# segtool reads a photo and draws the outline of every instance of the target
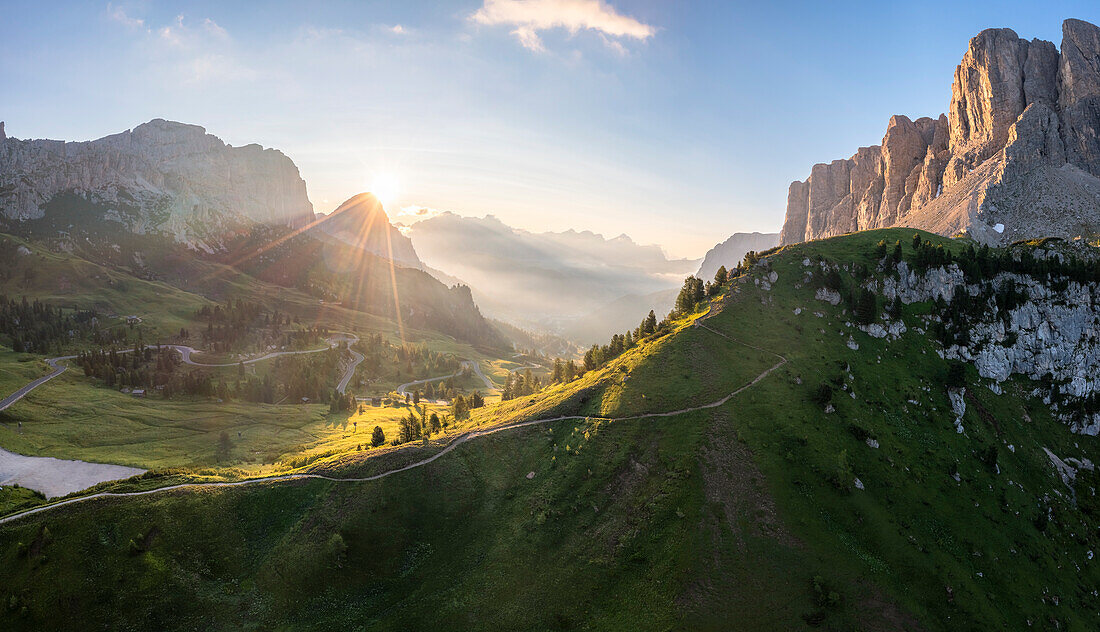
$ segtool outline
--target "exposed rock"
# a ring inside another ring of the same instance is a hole
[[[1100,393],[1100,283],[1083,284],[1068,279],[1059,290],[1046,279],[1038,280],[1030,276],[1001,272],[981,285],[968,283],[956,265],[930,269],[918,275],[902,262],[897,267],[897,278],[889,276],[883,282],[882,294],[889,300],[896,298],[906,303],[942,300],[950,304],[959,290],[972,297],[987,296],[1007,291],[1010,285],[1016,293],[1027,296],[1027,300],[1002,314],[995,303],[991,301],[982,318],[969,323],[965,344],[950,344],[943,352],[942,357],[972,362],[981,377],[992,381],[989,387],[997,393],[1001,390],[999,385],[1013,375],[1022,375],[1048,386],[1046,393],[1048,404],[1052,388],[1061,397],[1084,399]],[[1077,432],[1094,435],[1100,433],[1100,415],[1063,419]],[[965,406],[961,394],[949,394],[959,429]],[[1035,256],[1044,256],[1043,251],[1036,251]]]
[[[44,217],[48,204],[66,195],[66,206],[79,205],[119,222],[134,232],[167,231],[181,241],[201,240],[205,234],[251,222],[301,225],[313,219],[313,209],[306,194],[306,186],[293,162],[279,151],[254,145],[231,147],[197,126],[156,119],[128,131],[87,142],[68,142],[48,140],[21,140],[0,134],[0,218],[19,221]],[[83,209],[68,208],[61,212],[78,212]]]
[[[881,146],[860,148],[852,158],[814,166],[808,180],[790,185],[788,211],[780,237],[783,244],[892,225],[912,226],[947,235],[967,232],[982,242],[1000,244],[1038,236],[1072,237],[1100,227],[1100,28],[1079,20],[1065,20],[1061,52],[1049,41],[1020,39],[1011,29],[988,29],[973,37],[955,73],[947,116],[911,120],[903,116],[892,116]]]
[[[815,293],[815,299],[827,302],[835,306],[839,304],[841,300],[839,292],[825,288],[819,288]]]
[[[1070,160],[1092,175],[1100,177],[1100,29],[1089,23],[1070,18],[1063,23],[1063,35],[1062,52],[1059,68],[1059,104],[1065,129],[1066,145]]]

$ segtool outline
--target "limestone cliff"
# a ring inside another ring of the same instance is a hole
[[[965,231],[985,243],[999,243],[1035,236],[1074,236],[1100,229],[1100,28],[1072,18],[1064,22],[1061,52],[1049,41],[1020,39],[1011,29],[988,29],[973,37],[954,75],[949,112],[935,119],[892,116],[881,145],[862,148],[851,158],[814,166],[806,182],[794,182],[789,189],[787,211],[780,239],[783,244],[892,225],[913,226],[949,235]]]
[[[300,225],[313,219],[313,208],[306,195],[306,186],[293,162],[281,152],[254,144],[234,148],[197,126],[156,119],[124,132],[92,141],[19,140],[0,133],[0,218],[12,223],[38,219],[50,212],[81,214],[92,213],[120,223],[133,232],[167,232],[180,241],[201,245],[220,232],[249,222]]]

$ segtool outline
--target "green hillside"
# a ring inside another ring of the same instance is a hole
[[[1047,454],[1100,461],[1095,437],[1072,434],[1035,396],[1031,382],[1013,377],[998,396],[967,368],[966,434],[958,434],[945,387],[950,365],[936,353],[940,344],[917,328],[930,303],[901,306],[909,330],[897,340],[872,338],[847,324],[855,317],[847,307],[814,299],[818,281],[803,281],[817,260],[840,264],[839,284],[851,285],[856,264],[875,270],[877,242],[901,240],[907,260],[913,257],[911,230],[884,230],[785,247],[658,335],[575,381],[477,412],[469,425],[476,428],[569,415],[580,416],[477,437],[427,465],[368,482],[297,481],[227,489],[183,490],[136,498],[96,499],[0,525],[0,618],[10,630],[63,629],[77,619],[90,628],[226,629],[717,630],[880,630],[1095,629],[1100,622],[1099,573],[1090,558],[1100,546],[1094,480],[1084,474],[1072,489],[1060,480]],[[373,457],[352,450],[315,465],[315,470],[346,476],[377,472],[419,460],[443,448],[443,444],[405,446]],[[922,233],[922,237],[957,254],[968,244]]]

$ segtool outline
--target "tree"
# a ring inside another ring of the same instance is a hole
[[[440,418],[437,414],[433,412],[429,419],[429,427],[432,433],[437,433],[441,431],[441,422]]]
[[[219,461],[227,460],[230,457],[233,446],[228,433],[226,431],[222,431],[219,436],[217,452]]]
[[[676,311],[681,314],[686,314],[692,312],[705,295],[705,291],[703,282],[695,276],[689,276],[685,280],[676,300],[675,307]]]
[[[483,407],[485,403],[483,395],[479,391],[475,390],[471,397],[471,401],[469,405],[470,409],[474,409]]]
[[[465,398],[461,395],[457,395],[452,403],[452,412],[453,416],[456,421],[463,421],[469,418],[469,409]]]
[[[560,358],[555,358],[553,367],[550,378],[551,383],[559,383],[563,381],[565,372],[564,364]]]
[[[654,333],[657,327],[657,321],[654,310],[650,310],[649,314],[645,318],[642,323],[642,334],[647,335]]]
[[[386,442],[384,432],[380,426],[375,426],[375,427],[372,433],[371,444],[374,448],[382,445]]]
[[[717,285],[724,285],[728,280],[728,272],[725,266],[721,265],[717,271],[714,278],[714,283]]]
[[[875,321],[877,317],[877,297],[874,292],[866,288],[859,288],[853,311],[858,323],[866,325]]]
[[[949,361],[946,383],[946,386],[950,388],[963,388],[966,384],[965,364],[959,361]]]
[[[921,247],[922,243],[922,239],[918,233],[914,233],[912,240],[912,247],[914,251],[919,251]]]
[[[420,403],[420,391],[416,389],[413,393],[413,404],[418,406]]]

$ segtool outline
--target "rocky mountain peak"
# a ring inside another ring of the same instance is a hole
[[[909,225],[947,234],[968,231],[980,240],[999,242],[1034,236],[1074,236],[1092,225],[1100,226],[1100,29],[1082,20],[1065,20],[1061,52],[1050,41],[1021,39],[1011,28],[986,29],[971,39],[955,72],[947,115],[913,120],[899,114],[891,117],[881,145],[861,148],[852,158],[814,166],[806,182],[791,184],[782,244],[884,226]]]
[[[200,126],[155,119],[127,131],[91,141],[21,140],[0,135],[0,219],[16,223],[43,218],[47,213],[96,213],[135,232],[166,232],[183,242],[208,250],[227,231],[249,223],[303,225],[313,219],[313,209],[306,193],[306,186],[293,162],[279,151],[255,145],[233,148]]]

